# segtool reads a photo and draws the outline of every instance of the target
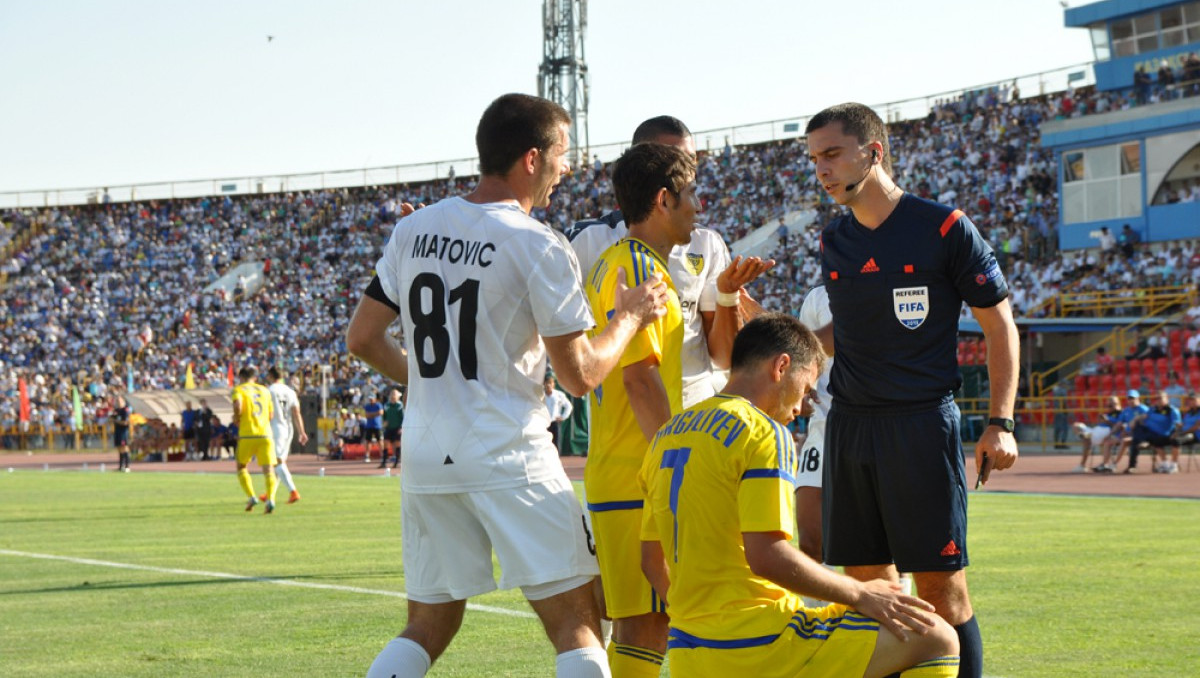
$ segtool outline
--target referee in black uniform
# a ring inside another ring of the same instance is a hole
[[[825,561],[862,580],[897,577],[897,569],[913,573],[918,592],[958,631],[961,649],[960,676],[978,678],[982,675],[982,644],[967,588],[966,476],[959,432],[959,411],[951,396],[961,383],[956,356],[957,327],[962,304],[966,301],[987,339],[991,419],[975,449],[976,466],[985,481],[990,471],[1010,468],[1019,456],[1012,421],[1017,384],[1019,340],[1008,299],[1008,287],[990,246],[961,211],[907,194],[892,181],[887,132],[881,119],[866,106],[849,102],[821,111],[807,126],[809,154],[824,189],[838,203],[851,209],[824,228],[821,239],[822,273],[830,300],[833,322],[817,333],[836,358],[829,383],[833,401],[827,423],[823,513]]]

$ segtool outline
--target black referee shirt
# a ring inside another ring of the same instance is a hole
[[[828,225],[821,235],[822,275],[827,288],[833,317],[836,356],[829,386],[835,401],[863,408],[938,401],[956,390],[962,384],[956,357],[958,322],[963,301],[973,307],[992,307],[1008,297],[1008,288],[993,251],[970,220],[961,211],[905,193],[891,215],[874,231],[863,226],[848,212]]]

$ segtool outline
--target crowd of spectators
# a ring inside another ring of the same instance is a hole
[[[5,280],[0,296],[0,430],[17,425],[17,377],[26,378],[35,423],[71,425],[72,387],[81,390],[86,421],[104,421],[106,395],[127,389],[181,388],[189,364],[198,386],[227,385],[230,366],[278,364],[300,377],[301,393],[318,393],[326,365],[331,393],[339,405],[355,406],[385,387],[380,377],[347,355],[342,337],[355,303],[370,276],[402,202],[429,203],[473,189],[471,176],[426,183],[233,197],[228,196],[2,211],[0,217],[0,274]],[[1086,251],[1058,252],[1055,228],[1058,215],[1055,155],[1039,145],[1039,125],[1046,120],[1136,104],[1136,96],[1099,94],[1086,90],[1022,99],[1014,88],[992,88],[937,103],[927,117],[891,125],[891,159],[898,184],[915,194],[964,208],[995,248],[1012,285],[1017,314],[1041,314],[1046,300],[1073,286],[1107,290],[1200,281],[1200,252],[1192,242],[1177,242],[1156,252],[1114,238]],[[697,173],[703,223],[732,243],[763,226],[778,227],[773,257],[780,263],[751,291],[769,309],[798,309],[804,293],[819,281],[818,232],[841,208],[828,202],[812,170],[802,138],[702,152]],[[547,207],[533,214],[557,229],[614,208],[608,167],[597,159],[566,176]],[[220,277],[245,260],[264,263],[264,286],[252,295],[205,291]],[[807,211],[816,215],[810,223],[789,230],[782,218]],[[25,246],[5,249],[22,234]]]

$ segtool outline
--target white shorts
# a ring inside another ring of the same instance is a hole
[[[293,434],[291,427],[272,424],[272,431],[277,462],[282,463],[286,462],[290,451]]]
[[[796,487],[807,487],[822,488],[822,466],[825,437],[825,425],[826,417],[815,415],[810,418],[808,431],[799,456],[799,468],[796,475]]]
[[[410,492],[402,495],[402,547],[407,596],[417,602],[433,604],[462,600],[497,589],[492,562],[493,549],[501,568],[499,588],[535,587],[564,580],[593,577],[600,572],[594,555],[589,550],[582,508],[565,474],[562,478],[516,488],[452,494],[420,494]]]
[[[1077,429],[1083,438],[1089,439],[1092,446],[1099,446],[1104,440],[1108,438],[1111,432],[1110,426],[1104,425],[1099,425],[1091,427],[1082,424],[1078,424]]]

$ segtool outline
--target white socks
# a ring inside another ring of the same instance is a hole
[[[366,674],[366,678],[423,678],[430,668],[431,660],[425,650],[413,640],[398,637],[389,642],[377,656]],[[556,656],[556,678],[610,678],[607,656],[604,650],[598,647],[590,647],[569,651]]]
[[[586,647],[562,653],[556,656],[556,678],[610,678],[610,674],[607,655],[604,649],[597,647]]]
[[[297,490],[293,480],[292,475],[286,464],[280,464],[276,466],[276,473],[290,492]]]
[[[383,650],[379,653],[366,674],[366,678],[423,678],[429,670],[431,663],[429,656],[419,644],[409,639],[397,637],[388,643]]]

